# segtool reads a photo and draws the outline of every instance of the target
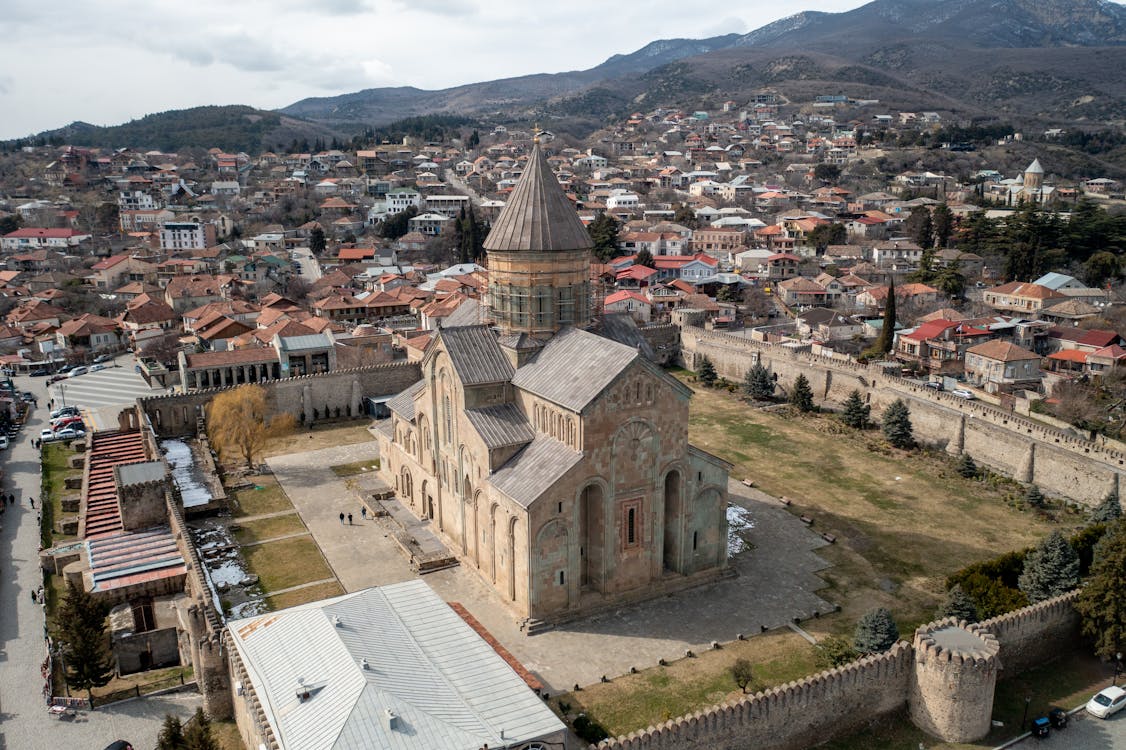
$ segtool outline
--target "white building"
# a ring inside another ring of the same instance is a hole
[[[160,246],[162,250],[169,251],[192,250],[201,250],[215,245],[215,228],[213,224],[197,222],[169,222],[160,227]]]

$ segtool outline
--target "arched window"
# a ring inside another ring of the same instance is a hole
[[[444,397],[443,405],[445,430],[445,439],[446,443],[452,443],[452,416],[451,399],[447,393]]]

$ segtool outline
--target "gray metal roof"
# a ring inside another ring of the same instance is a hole
[[[413,422],[415,415],[414,398],[425,389],[425,380],[419,380],[403,391],[393,397],[386,402],[387,408],[405,420]]]
[[[511,379],[515,386],[579,413],[595,398],[631,363],[641,355],[633,348],[585,331],[570,328],[562,331],[550,340],[532,362],[520,368]]]
[[[291,352],[298,351],[331,348],[332,342],[328,336],[322,333],[284,337],[280,337],[280,348],[284,351]]]
[[[468,409],[465,413],[471,424],[489,449],[529,443],[534,439],[535,434],[525,416],[515,404],[501,404],[479,409]]]
[[[581,460],[581,454],[553,438],[538,435],[532,442],[509,460],[490,479],[491,484],[523,507],[528,507],[569,470]]]
[[[443,327],[459,327],[464,326],[477,325],[481,323],[481,306],[475,299],[467,299],[461,304],[449,315],[443,321]]]
[[[164,461],[149,461],[137,463],[121,465],[114,467],[118,485],[125,486],[155,481],[164,481],[166,469]]]
[[[482,245],[488,251],[556,251],[590,249],[593,243],[575,208],[562,189],[537,143],[533,148],[525,169]]]
[[[358,592],[234,622],[227,625],[267,718],[283,750],[356,750],[374,748],[397,750],[476,750],[482,746],[505,747],[555,735],[565,727],[500,656],[422,581],[410,581]],[[311,695],[307,700],[296,697],[300,678]],[[396,717],[389,723],[388,710]]]
[[[441,328],[438,335],[453,364],[461,383],[468,386],[507,381],[511,379],[514,371],[510,361],[498,345],[495,334],[487,325]]]

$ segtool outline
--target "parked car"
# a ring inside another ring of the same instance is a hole
[[[941,382],[933,381],[929,381],[924,383],[924,387],[932,390],[939,391],[943,391],[944,387]]]
[[[69,440],[85,436],[85,430],[74,427],[69,427],[53,432],[49,438],[42,438],[44,442]]]
[[[101,371],[106,369],[106,366],[103,364],[93,364],[88,368],[88,372],[92,373],[95,372]]]
[[[977,398],[974,393],[968,390],[958,388],[960,389],[954,389],[950,391],[951,395],[968,400],[973,400]]]
[[[1093,716],[1106,719],[1126,707],[1126,690],[1121,687],[1113,686],[1104,689],[1095,695],[1085,706],[1085,710]]]
[[[46,368],[41,367],[30,371],[29,375],[32,377],[46,376],[50,374],[50,370]]]
[[[8,437],[4,435],[0,435],[0,450],[7,449],[9,445]]]
[[[115,355],[109,354],[102,354],[97,357],[93,360],[95,364],[99,364],[113,361]]]
[[[65,406],[51,412],[50,415],[51,419],[56,419],[63,416],[70,415],[79,415],[80,411],[78,407],[74,406]]]
[[[85,430],[84,422],[80,416],[73,416],[71,417],[66,417],[52,422],[52,429],[55,431],[70,427],[77,427]]]
[[[72,378],[80,376],[85,374],[90,370],[85,366],[80,366],[73,369],[69,372],[68,377]]]
[[[74,369],[77,365],[73,364],[65,365],[58,369],[58,373],[63,374],[67,373]]]
[[[50,429],[42,429],[39,435],[39,439],[44,442],[54,440],[54,430]]]
[[[66,379],[69,377],[65,374],[55,374],[48,379],[47,384],[51,385]]]

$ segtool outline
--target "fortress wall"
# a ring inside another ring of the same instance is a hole
[[[994,634],[1000,646],[1000,655],[1004,676],[1010,676],[1043,664],[1058,656],[1062,648],[1071,646],[1078,642],[1080,617],[1073,605],[1081,592],[1077,590],[980,623],[981,628]]]

